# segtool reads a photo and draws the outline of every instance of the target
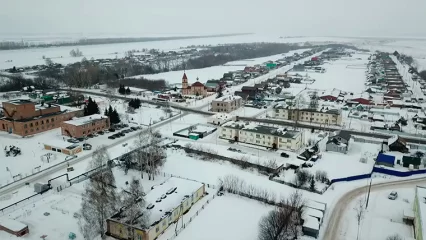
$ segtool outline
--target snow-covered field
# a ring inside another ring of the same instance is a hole
[[[321,66],[327,69],[325,73],[308,72],[307,75],[316,80],[313,84],[309,85],[308,84],[308,88],[319,89],[326,89],[335,88],[344,91],[356,93],[360,93],[364,91],[365,87],[364,83],[366,79],[365,74],[366,69],[366,65],[368,61],[369,54],[353,54],[352,58],[346,57],[332,62],[326,63]]]
[[[176,239],[177,240],[197,240],[201,239],[206,240],[228,239],[239,240],[256,240],[258,233],[258,225],[260,218],[268,213],[273,207],[256,201],[229,194],[223,196],[217,197],[200,213]]]

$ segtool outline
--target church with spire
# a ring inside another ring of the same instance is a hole
[[[207,87],[199,81],[198,76],[196,80],[196,82],[191,85],[189,85],[187,76],[185,72],[184,73],[182,79],[182,95],[193,95],[206,97],[207,95]]]

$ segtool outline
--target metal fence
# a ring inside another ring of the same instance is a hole
[[[177,230],[173,236],[167,239],[168,240],[172,240],[176,238],[193,220],[198,216],[200,212],[202,212],[205,208],[211,201],[215,199],[216,195],[217,194],[213,194],[213,196],[202,205],[200,209],[197,210],[195,214],[190,217],[185,223],[183,223],[181,228]],[[174,224],[179,224],[178,222]]]

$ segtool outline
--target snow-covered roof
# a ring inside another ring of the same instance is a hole
[[[294,139],[298,137],[301,133],[300,131],[290,130],[284,128],[280,128],[252,123],[244,124],[246,123],[240,122],[230,121],[221,126],[236,129],[238,129],[251,132],[263,134],[272,135],[284,138],[289,138]]]
[[[188,196],[192,196],[194,192],[195,192],[203,186],[203,184],[199,182],[172,177],[166,181],[161,184],[154,187],[145,197],[147,204],[152,204],[155,206],[150,210],[150,214],[149,223],[150,225],[157,221],[161,220],[166,212],[172,211],[181,204],[182,201]],[[177,188],[174,192],[170,194],[166,193],[173,188]],[[167,197],[163,199],[160,198],[164,195]],[[161,202],[155,202],[159,199],[161,199]]]
[[[304,221],[303,227],[309,228],[311,229],[318,230],[320,229],[320,225],[318,219],[314,217],[310,216],[305,216],[303,217]]]
[[[221,101],[225,102],[229,102],[240,99],[242,98],[239,96],[231,96],[227,95],[229,96],[223,96],[219,98],[213,100],[212,102],[217,102]]]
[[[73,149],[79,146],[79,144],[69,143],[69,142],[57,139],[47,139],[42,143],[45,145],[52,146],[50,147],[65,149],[65,148],[72,149]]]
[[[322,211],[312,208],[308,207],[307,206],[304,210],[305,217],[306,216],[310,216],[315,217],[321,219],[322,219],[324,215]]]
[[[109,118],[105,116],[100,114],[96,114],[92,115],[78,118],[75,118],[71,120],[63,122],[65,123],[76,126],[80,126],[82,125],[89,124],[89,123],[97,121],[101,119],[105,119]]]
[[[317,209],[323,211],[327,210],[326,209],[326,204],[324,203],[319,202],[311,200],[308,200],[305,205],[310,208]]]
[[[28,226],[18,221],[10,219],[5,218],[1,218],[0,221],[0,225],[6,228],[15,232],[18,232],[22,230]]]

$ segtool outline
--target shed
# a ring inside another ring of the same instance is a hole
[[[412,164],[417,170],[418,168],[419,167],[421,163],[421,159],[417,157],[411,156],[403,156],[402,160],[403,164],[403,167],[408,167]]]
[[[317,218],[310,216],[306,216],[303,218],[304,222],[302,226],[302,231],[304,234],[305,235],[316,238],[318,237],[320,226],[319,222],[317,219]]]
[[[378,165],[382,165],[392,167],[394,167],[395,161],[395,156],[388,155],[380,153],[379,154],[376,159],[376,164]]]
[[[9,233],[14,235],[18,237],[23,236],[29,233],[29,229],[28,226],[20,222],[15,220],[2,218],[1,220],[0,218],[0,230],[2,230]]]

